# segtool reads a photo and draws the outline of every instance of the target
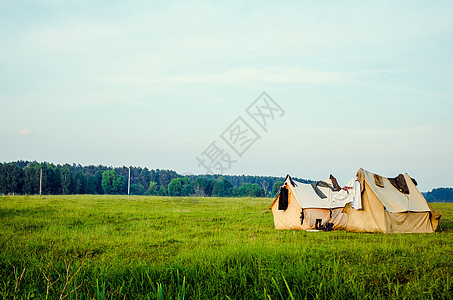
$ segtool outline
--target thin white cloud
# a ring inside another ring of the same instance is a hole
[[[24,128],[26,129],[22,129],[19,133],[19,135],[24,136],[30,136],[32,134],[32,130],[28,128]]]
[[[185,84],[236,84],[259,83],[307,83],[342,82],[350,77],[349,73],[340,72],[315,70],[311,70],[300,68],[286,67],[265,68],[261,69],[245,67],[246,68],[239,68],[217,73],[208,73],[188,74],[175,76],[159,77],[145,77],[123,76],[106,77],[99,79],[101,81],[113,84],[138,85],[145,84],[178,84],[176,85]]]

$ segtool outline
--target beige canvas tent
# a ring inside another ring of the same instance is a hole
[[[352,204],[347,204],[343,210],[348,216],[346,231],[363,232],[404,233],[430,233],[435,231],[441,216],[431,208],[425,199],[416,187],[416,182],[406,174],[401,174],[394,178],[385,178],[362,169],[357,172],[357,180],[360,184],[361,190],[361,204],[356,210]]]
[[[352,192],[347,188],[341,189],[332,175],[330,179],[311,184],[305,184],[292,180],[288,174],[277,196],[270,208],[273,212],[275,229],[298,229],[302,230],[313,229],[345,229],[347,222],[347,215],[342,212],[346,203],[352,201]]]

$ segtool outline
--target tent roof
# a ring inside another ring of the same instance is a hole
[[[322,208],[326,209],[335,208],[340,208],[345,206],[345,204],[352,201],[352,198],[344,191],[337,192],[332,190],[331,188],[318,186],[318,189],[328,198],[322,198],[317,195],[312,185],[302,183],[292,180],[297,186],[293,186],[290,181],[288,176],[285,182],[289,189],[293,191],[299,204],[303,208]],[[324,181],[332,188],[332,183],[330,179]]]
[[[414,212],[421,212],[430,211],[429,207],[426,200],[418,190],[412,180],[406,172],[403,176],[409,189],[409,194],[404,194],[397,190],[391,183],[388,178],[382,177],[383,184],[383,188],[376,185],[374,178],[374,174],[363,169],[359,169],[356,176],[360,179],[363,175],[364,180],[373,191],[374,193],[382,203],[387,211],[392,213],[409,211]]]

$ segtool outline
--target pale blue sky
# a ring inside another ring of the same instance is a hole
[[[237,160],[226,173],[239,174],[284,176],[288,173],[299,178],[324,179],[332,172],[344,184],[361,167],[388,177],[404,172],[416,178],[422,191],[442,186],[452,186],[453,112],[453,1],[252,1],[245,4],[240,1],[219,2],[197,1],[166,2],[138,1],[0,1],[0,161],[31,160],[65,163],[96,164],[173,169],[181,173],[204,173],[195,160],[214,140],[228,151],[220,136],[238,116],[247,117],[245,110],[264,90],[286,111],[285,115],[272,121],[266,133],[248,119],[262,137],[241,157],[231,156]]]

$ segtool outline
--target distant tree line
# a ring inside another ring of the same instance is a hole
[[[128,194],[128,187],[129,167],[108,167],[100,165],[96,166],[84,166],[73,164],[56,165],[48,162],[41,163],[25,161],[0,163],[0,194],[39,194],[41,181],[41,193],[45,195],[78,194]],[[183,176],[171,170],[165,170],[130,167],[130,195],[190,196],[241,197],[274,197],[283,183],[284,177],[257,176],[211,175],[193,175]],[[297,178],[293,178],[298,181],[307,183],[313,181]]]
[[[18,162],[0,163],[0,194],[39,194],[41,170],[42,170],[42,194],[50,194],[54,195],[65,194],[127,194],[127,180],[129,171],[129,167],[108,167],[100,165],[96,166],[84,166],[73,164],[56,165],[51,163],[43,163],[24,161],[16,161]],[[156,182],[158,189],[161,186],[167,187],[171,180],[179,176],[175,171],[167,170],[149,170],[146,168],[141,168],[131,167],[131,190],[135,190],[137,194],[142,190],[146,191],[150,182]]]
[[[434,188],[433,190],[429,192],[423,193],[424,196],[428,202],[453,202],[453,188]]]

